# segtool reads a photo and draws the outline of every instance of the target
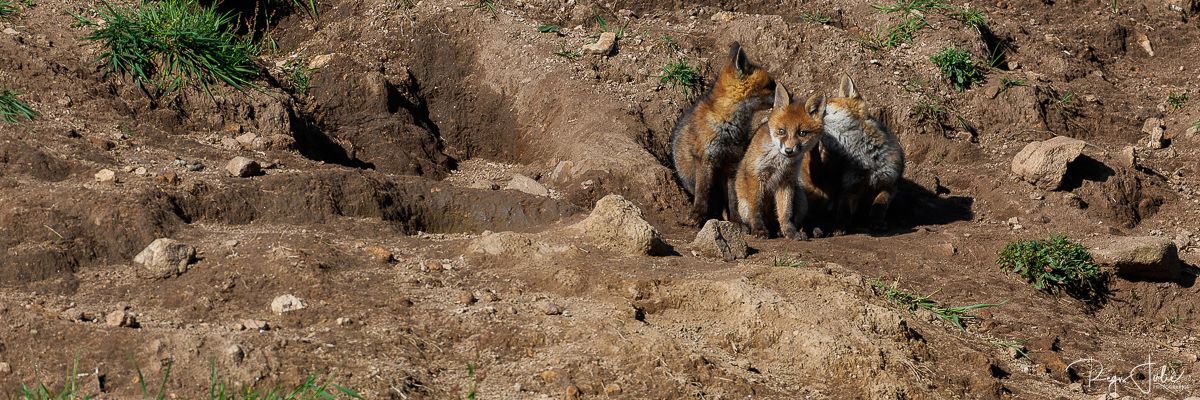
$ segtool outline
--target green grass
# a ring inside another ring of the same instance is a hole
[[[1009,244],[999,254],[997,263],[1003,271],[1012,272],[1022,277],[1036,289],[1052,293],[1063,291],[1074,297],[1082,299],[1093,299],[1102,289],[1108,277],[1093,260],[1091,256],[1083,246],[1060,235],[1051,235],[1048,239],[1020,241]]]
[[[157,98],[186,87],[198,88],[209,94],[211,85],[222,83],[239,90],[252,86],[251,80],[258,76],[258,70],[250,58],[255,52],[253,44],[238,35],[233,15],[200,5],[193,0],[165,0],[157,2],[143,3],[137,6],[122,6],[105,3],[97,11],[103,23],[77,16],[80,22],[92,29],[85,39],[99,43],[103,49],[98,61],[110,72],[129,77],[150,97]]]
[[[930,56],[930,61],[939,67],[942,77],[951,83],[958,91],[962,91],[970,87],[982,78],[979,72],[972,61],[971,54],[966,50],[951,46],[940,51]]]
[[[921,98],[916,101],[910,110],[910,114],[916,121],[924,126],[936,126],[940,128],[945,121],[949,118],[950,114],[940,97],[936,97],[928,94],[923,94]]]
[[[478,379],[476,376],[476,366],[472,363],[468,363],[467,367],[469,383],[468,384],[468,389],[466,397],[467,400],[477,400],[478,393],[477,392]]]
[[[786,253],[782,256],[776,256],[773,261],[773,265],[776,267],[785,268],[799,268],[804,267],[810,264],[810,262],[791,255],[791,254]]]
[[[34,110],[25,102],[19,98],[19,93],[6,89],[0,90],[0,121],[12,124],[20,123],[22,119],[29,122],[39,114]]]
[[[0,0],[0,18],[5,18],[14,14],[18,12],[18,9],[15,3],[10,0]]]
[[[662,68],[661,82],[665,84],[669,84],[674,88],[681,91],[686,96],[691,96],[694,89],[698,86],[700,77],[697,69],[689,65],[683,58],[670,62]]]
[[[1192,124],[1192,127],[1199,131],[1200,131],[1200,120],[1198,120]]]
[[[605,19],[602,16],[598,15],[596,17],[598,28],[600,33],[608,32],[610,31],[610,27]],[[624,35],[628,26],[628,20],[626,23],[618,27],[613,30],[617,39],[621,39]],[[598,38],[598,35],[594,35],[594,36]]]
[[[898,280],[888,284],[877,278],[868,282],[877,293],[893,303],[911,312],[921,309],[930,311],[938,318],[950,323],[961,330],[965,330],[965,322],[977,318],[967,313],[974,310],[1001,305],[1005,302],[994,304],[983,303],[964,306],[951,307],[940,304],[932,299],[932,294],[922,296],[900,289]]]
[[[581,51],[568,49],[564,43],[560,43],[560,48],[558,52],[554,53],[554,55],[571,60],[579,59],[582,55]]]
[[[879,35],[877,42],[877,46],[884,49],[889,49],[898,47],[902,44],[911,42],[915,33],[928,25],[923,17],[916,15],[905,16],[900,23],[890,26],[886,31]]]
[[[284,65],[284,71],[287,73],[293,89],[297,93],[302,95],[307,94],[311,81],[311,74],[316,70],[307,66],[307,61],[301,58],[297,58],[290,61]]]
[[[78,364],[78,360],[75,360],[65,373],[64,378],[60,388],[52,389],[43,383],[39,383],[31,387],[22,383],[19,398],[22,400],[68,400],[91,399],[91,396],[81,394],[77,379]]]
[[[558,25],[548,24],[544,25],[540,25],[536,28],[538,32],[543,33],[560,33],[561,29]]]
[[[800,12],[800,18],[805,21],[810,22],[821,24],[829,24],[832,20],[829,16],[825,15],[819,11],[813,11],[809,12]]]
[[[1189,100],[1187,92],[1175,93],[1173,92],[1168,94],[1167,103],[1172,109],[1177,110],[1183,108]]]
[[[900,13],[907,16],[916,13],[923,13],[934,10],[946,10],[952,8],[942,0],[898,0],[894,3],[890,4],[877,4],[871,5],[875,10],[886,13]]]
[[[958,20],[967,26],[971,26],[983,28],[988,27],[988,22],[986,16],[979,10],[969,6],[965,6],[949,14],[951,18]]]
[[[464,7],[472,9],[481,11],[485,11],[490,14],[495,15],[497,10],[496,6],[495,1],[491,0],[478,0],[464,4]]]
[[[1028,356],[1028,349],[1025,347],[1029,340],[1013,339],[1001,339],[992,337],[988,337],[988,341],[993,345],[1006,350],[1012,350],[1016,353],[1018,357],[1027,358]]]
[[[1006,77],[1002,77],[1000,81],[1001,83],[1000,93],[1002,93],[1013,87],[1025,86],[1027,82],[1027,78],[1023,78],[1011,79]]]

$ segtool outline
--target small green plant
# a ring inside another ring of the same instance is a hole
[[[0,18],[4,18],[16,13],[18,10],[15,4],[10,0],[0,0]]]
[[[305,59],[298,58],[289,61],[283,66],[284,70],[288,75],[292,85],[293,90],[300,95],[306,94],[310,87],[311,75],[315,70],[314,68],[309,68]]]
[[[661,34],[659,38],[659,43],[663,46],[668,50],[674,52],[679,52],[683,49],[674,39],[674,38],[667,34]]]
[[[823,24],[829,24],[832,20],[829,16],[825,15],[819,11],[812,11],[810,12],[801,12],[800,17],[802,20],[814,23]]]
[[[919,124],[926,127],[935,126],[944,131],[943,125],[948,119],[950,115],[941,98],[927,94],[923,94],[922,97],[915,102],[910,111],[910,116],[914,118]]]
[[[30,121],[39,114],[26,103],[18,98],[19,94],[13,91],[6,89],[0,91],[0,121],[7,123],[20,123],[22,118],[26,121]]]
[[[1074,297],[1082,299],[1095,299],[1096,295],[1103,291],[1107,276],[1093,260],[1091,256],[1083,246],[1060,235],[1052,235],[1048,239],[1020,241],[1009,244],[999,254],[997,263],[1002,270],[1015,273],[1023,278],[1035,288],[1052,293],[1063,291]]]
[[[100,43],[103,49],[98,60],[111,72],[131,77],[147,95],[155,99],[184,87],[197,87],[208,93],[211,85],[220,82],[239,90],[252,86],[251,80],[258,76],[258,71],[251,59],[255,48],[249,41],[238,36],[233,15],[229,13],[219,13],[215,8],[203,6],[191,0],[165,0],[145,3],[130,7],[113,5],[106,3],[97,11],[104,23],[77,16],[78,20],[93,31],[84,39]]]
[[[1119,2],[1118,0],[1110,0],[1109,7],[1112,13],[1117,14],[1115,13],[1119,13],[1120,9]]]
[[[988,22],[985,15],[979,10],[969,6],[965,6],[948,15],[952,18],[958,20],[967,26],[971,26],[975,27],[984,28],[988,26]]]
[[[680,59],[667,63],[662,69],[663,74],[660,81],[665,84],[669,84],[687,96],[691,96],[693,90],[699,83],[699,73],[697,69],[691,66],[684,59]]]
[[[497,10],[496,5],[494,0],[478,0],[464,4],[464,7],[472,9],[477,10],[485,11],[490,14],[495,15]]]
[[[886,13],[900,13],[906,16],[916,13],[924,13],[933,10],[944,10],[952,8],[942,0],[898,0],[892,4],[877,4],[871,5],[875,10]]]
[[[1028,349],[1025,347],[1029,340],[1013,339],[1001,339],[988,336],[987,340],[993,345],[1003,349],[1013,351],[1018,357],[1027,358],[1028,356]]]
[[[880,34],[877,40],[878,47],[886,49],[890,49],[898,47],[902,44],[912,42],[914,33],[927,26],[926,20],[922,17],[918,15],[911,15],[905,17],[900,23],[890,26],[884,33]]]
[[[1198,120],[1192,124],[1192,128],[1198,131],[1200,131],[1200,120]]]
[[[778,256],[774,257],[773,263],[775,267],[788,268],[799,268],[804,267],[810,264],[810,262],[799,258],[787,253],[782,256]]]
[[[468,363],[467,367],[469,383],[466,398],[468,400],[476,400],[478,395],[477,390],[478,380],[475,372],[476,368],[474,363]]]
[[[549,24],[541,25],[537,26],[537,31],[541,33],[560,33],[561,28],[557,25]]]
[[[558,52],[554,53],[554,55],[571,60],[579,59],[582,55],[581,51],[567,49],[565,43],[560,43],[560,48]]]
[[[1167,318],[1167,325],[1173,327],[1186,320],[1186,318],[1182,316],[1178,315],[1175,315]]]
[[[1175,93],[1173,92],[1168,94],[1167,103],[1172,109],[1177,110],[1183,108],[1189,100],[1187,92]]]
[[[91,396],[80,393],[77,380],[78,358],[67,369],[61,388],[57,389],[52,389],[43,383],[39,383],[35,386],[29,387],[23,384],[21,386],[20,400],[85,400],[93,398]]]
[[[598,28],[600,33],[609,32],[609,27],[607,22],[602,16],[598,15],[594,18],[596,18],[598,24]],[[628,26],[628,20],[626,23],[617,28],[613,31],[617,39],[623,38],[625,32]],[[598,37],[598,34],[593,36]]]
[[[989,304],[985,303],[954,307],[950,307],[939,304],[931,298],[933,294],[921,296],[899,289],[899,281],[894,281],[890,284],[885,283],[880,279],[876,278],[869,282],[876,293],[882,295],[888,300],[897,305],[902,307],[911,312],[921,309],[928,310],[940,319],[950,323],[961,330],[965,330],[965,321],[977,318],[967,313],[971,311],[984,308],[998,306],[1006,303]]]
[[[962,91],[968,88],[981,78],[979,71],[976,68],[971,58],[971,54],[967,50],[952,46],[940,51],[930,56],[931,62],[938,66],[943,77],[949,81],[957,90]]]

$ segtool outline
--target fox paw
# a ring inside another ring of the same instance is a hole
[[[769,239],[770,237],[769,233],[763,228],[757,228],[755,229],[751,229],[751,235],[757,238],[762,239]]]
[[[822,238],[827,236],[827,235],[821,228],[817,227],[813,228],[813,232],[812,237],[817,238]]]
[[[806,241],[810,239],[810,236],[803,231],[798,230],[788,235],[788,237],[794,240],[799,241]]]

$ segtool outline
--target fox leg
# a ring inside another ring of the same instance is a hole
[[[872,202],[869,215],[872,229],[879,231],[887,229],[886,214],[890,204],[894,196],[895,192],[893,188],[889,188],[881,190],[877,193]]]
[[[808,240],[807,235],[802,231],[797,230],[794,220],[797,216],[802,219],[807,210],[807,199],[803,193],[796,193],[794,186],[785,183],[775,191],[775,199],[776,215],[780,230],[780,236],[797,240]]]
[[[710,213],[709,206],[714,178],[714,170],[712,164],[707,160],[703,160],[697,168],[694,184],[695,188],[693,203],[693,208],[689,216],[689,222],[698,227],[703,225],[709,217]]]
[[[746,193],[739,193],[738,206],[742,223],[748,226],[750,233],[756,237],[763,238],[769,238],[768,233],[765,228],[765,222],[763,216],[763,204],[764,200],[760,188],[756,187],[752,188],[743,187]]]
[[[737,173],[730,173],[725,183],[726,205],[725,211],[727,216],[727,221],[740,222],[741,218],[738,208],[738,196],[736,187]]]

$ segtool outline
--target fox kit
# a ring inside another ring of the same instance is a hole
[[[847,75],[842,78],[837,97],[828,100],[824,122],[824,134],[817,149],[813,150],[804,164],[803,181],[812,198],[827,200],[834,211],[834,234],[844,233],[862,204],[863,198],[871,201],[869,218],[872,229],[886,229],[885,217],[888,207],[896,192],[897,185],[903,174],[904,164],[903,150],[896,136],[879,120],[868,115],[868,107],[859,94],[852,79]]]
[[[730,45],[729,60],[720,72],[713,87],[700,100],[681,116],[672,132],[671,141],[672,157],[678,178],[683,186],[693,197],[693,206],[689,216],[692,223],[699,225],[711,218],[720,219],[723,210],[728,211],[730,219],[734,217],[733,203],[736,199],[732,192],[737,165],[752,134],[751,127],[753,113],[770,108],[775,82],[765,69],[749,61],[737,41]]]
[[[807,198],[800,185],[801,161],[809,151],[817,145],[822,135],[822,122],[825,106],[825,96],[815,94],[804,104],[793,103],[786,89],[781,85],[775,89],[774,106],[771,111],[767,122],[758,129],[749,146],[737,172],[736,187],[738,209],[743,223],[749,225],[752,234],[761,237],[769,236],[764,221],[767,205],[773,202],[781,236],[799,240],[807,240],[807,235],[796,227],[794,221],[803,219],[807,211]]]

